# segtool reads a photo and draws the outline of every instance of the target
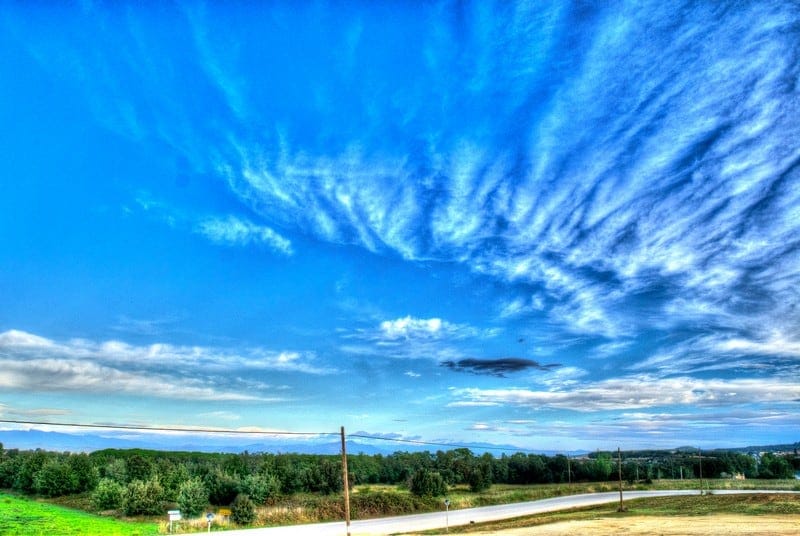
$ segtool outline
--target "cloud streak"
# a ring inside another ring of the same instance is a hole
[[[485,389],[477,388],[455,389],[450,393],[456,400],[450,403],[450,407],[489,406],[564,409],[577,412],[593,412],[615,410],[627,410],[662,407],[719,407],[749,404],[794,404],[800,397],[800,383],[789,380],[741,379],[726,380],[716,379],[707,380],[685,377],[664,379],[646,376],[629,376],[572,386],[568,389],[534,390],[517,388],[511,389]]]
[[[290,241],[279,234],[269,227],[258,225],[246,220],[232,216],[225,218],[210,218],[201,221],[196,228],[198,233],[218,244],[238,246],[244,246],[252,244],[264,245],[275,251],[284,255],[289,256],[293,254],[293,249]]]
[[[34,392],[61,392],[120,393],[134,396],[143,393],[162,398],[214,401],[226,401],[279,400],[263,393],[274,389],[265,384],[261,389],[254,389],[251,381],[248,388],[238,389],[249,382],[236,380],[236,374],[249,375],[267,371],[317,375],[334,373],[332,368],[313,366],[313,356],[292,352],[275,352],[259,348],[250,348],[238,353],[214,348],[178,346],[163,344],[136,346],[118,341],[97,342],[84,339],[57,341],[19,330],[10,330],[0,334],[0,359],[4,372],[0,380],[0,386],[6,389]]]

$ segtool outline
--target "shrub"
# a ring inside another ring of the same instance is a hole
[[[70,467],[67,463],[61,462],[53,459],[46,462],[35,475],[33,482],[33,487],[36,492],[47,497],[53,497],[65,495],[72,493],[77,488],[77,480]]]
[[[136,454],[126,459],[125,464],[125,473],[129,482],[136,480],[147,481],[153,473],[153,465],[149,460],[137,454]]]
[[[162,513],[162,502],[163,490],[157,479],[151,479],[145,482],[140,480],[135,480],[129,484],[126,488],[123,500],[123,505],[126,515],[140,515],[157,514]]]
[[[204,476],[203,482],[209,494],[209,501],[215,505],[230,505],[240,491],[240,481],[235,477],[215,468]]]
[[[199,478],[192,478],[179,486],[177,501],[178,506],[182,513],[188,516],[196,516],[203,512],[208,503],[209,494],[202,482]]]
[[[257,504],[263,505],[268,499],[277,495],[280,489],[280,481],[273,475],[255,474],[246,476],[242,484],[242,492],[246,494]]]
[[[490,464],[481,460],[473,467],[471,469],[467,477],[467,481],[472,492],[477,492],[488,490],[492,483],[492,469]]]
[[[24,453],[20,454],[21,461],[14,479],[13,488],[19,490],[26,492],[30,492],[34,491],[34,481],[36,474],[44,465],[48,458],[45,453],[39,450],[29,453]]]
[[[121,508],[125,492],[125,487],[121,484],[110,478],[104,478],[99,481],[92,496],[92,501],[95,507],[101,510],[111,510]]]
[[[99,472],[92,460],[87,454],[77,454],[69,457],[68,462],[69,468],[74,478],[74,492],[78,493],[93,490],[97,485],[99,477]]]
[[[255,519],[256,516],[254,503],[252,501],[246,494],[239,494],[236,497],[231,506],[231,518],[236,524],[246,525],[252,523]]]
[[[434,472],[427,469],[420,469],[412,476],[410,486],[410,491],[415,495],[422,497],[436,497],[445,495],[447,491],[447,487],[443,478],[438,472]]]

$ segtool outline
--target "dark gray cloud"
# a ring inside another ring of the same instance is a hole
[[[444,361],[441,365],[452,370],[477,374],[504,377],[509,373],[519,372],[531,369],[543,371],[547,371],[562,366],[559,364],[541,364],[537,361],[521,358],[510,357],[506,358],[490,359],[469,358]]]

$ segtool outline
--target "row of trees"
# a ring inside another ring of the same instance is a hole
[[[286,454],[221,454],[111,449],[84,454],[5,450],[0,443],[0,487],[49,497],[90,492],[97,510],[120,510],[129,515],[163,513],[165,504],[175,504],[187,515],[198,515],[210,504],[219,506],[234,505],[243,512],[241,519],[247,519],[253,504],[269,503],[278,497],[300,493],[331,494],[342,490],[341,459],[337,456]],[[526,484],[610,480],[616,477],[617,459],[609,452],[599,452],[577,459],[565,457],[518,453],[496,457],[490,454],[476,455],[466,448],[447,451],[348,456],[349,481],[353,484],[389,484],[406,486],[417,496],[441,495],[452,485],[467,485],[474,491],[484,490],[493,483]],[[700,477],[717,478],[740,473],[750,478],[791,478],[800,465],[798,457],[767,454],[760,457],[731,453],[702,454],[688,452],[662,453],[623,459],[623,478],[630,481],[651,479]]]

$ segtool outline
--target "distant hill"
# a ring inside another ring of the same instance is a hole
[[[100,433],[76,434],[31,430],[27,431],[0,431],[0,441],[6,449],[34,450],[39,449],[54,451],[87,452],[109,448],[120,449],[138,449],[237,453],[246,451],[255,452],[311,454],[337,454],[341,452],[341,443],[327,438],[312,440],[280,439],[244,437],[240,443],[230,437],[186,436],[175,436],[152,434],[137,434],[111,431]],[[347,440],[348,454],[386,455],[399,451],[414,452],[444,450],[459,447],[435,446],[410,443],[380,442],[375,444],[356,440]],[[483,443],[474,445],[471,449],[475,454],[490,452],[498,455],[504,452],[511,454],[521,449],[512,445],[500,445]],[[536,453],[551,455],[559,454],[559,452],[542,450]],[[583,453],[569,452],[573,456]]]
[[[341,444],[339,440],[331,441],[330,437],[319,439],[285,439],[242,437],[240,442],[231,437],[143,434],[113,431],[83,434],[75,434],[56,432],[7,430],[0,432],[0,441],[6,449],[34,450],[39,449],[54,451],[87,452],[109,448],[120,449],[143,449],[177,451],[222,452],[228,453],[253,452],[315,454],[340,454]],[[418,452],[456,449],[459,445],[447,446],[389,442],[368,442],[357,440],[347,440],[348,454],[387,455],[399,451]],[[767,452],[800,450],[800,442],[788,444],[719,448],[704,448],[703,452]],[[478,455],[488,452],[495,455],[531,452],[512,445],[502,445],[487,443],[471,444],[471,451]],[[649,456],[677,451],[686,453],[697,452],[697,447],[684,446],[673,449],[628,450],[627,453],[640,452]],[[586,451],[573,451],[537,450],[536,453],[551,456],[562,454],[573,456],[586,455]]]

